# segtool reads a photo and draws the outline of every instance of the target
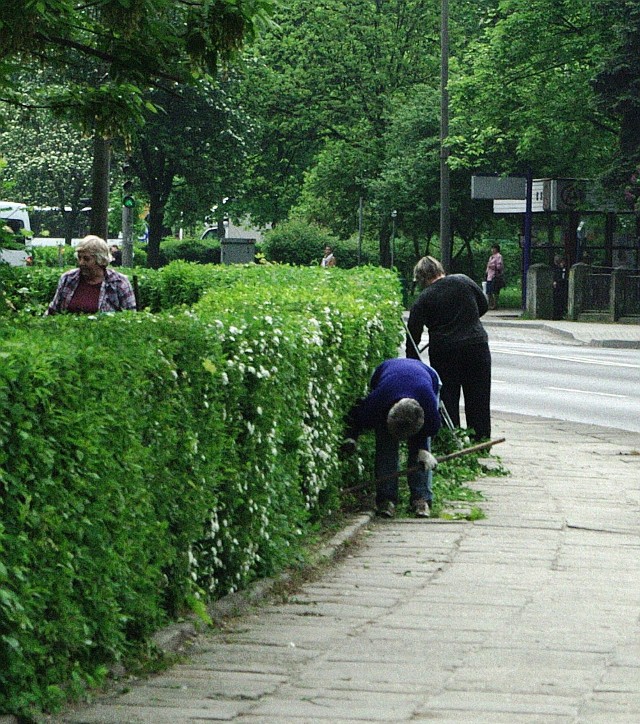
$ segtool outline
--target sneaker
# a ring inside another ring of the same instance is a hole
[[[388,500],[381,503],[377,508],[377,512],[378,516],[388,518],[393,518],[395,514],[395,505],[392,501]]]
[[[418,517],[430,517],[430,505],[425,499],[421,498],[414,501],[413,506],[414,514]]]

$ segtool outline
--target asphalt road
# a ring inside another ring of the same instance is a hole
[[[596,348],[567,343],[552,333],[541,330],[526,330],[504,327],[488,327],[493,363],[492,407],[493,411],[502,411],[569,421],[593,424],[636,432],[640,432],[640,350]]]

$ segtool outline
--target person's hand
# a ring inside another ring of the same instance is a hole
[[[346,438],[341,444],[339,450],[341,457],[348,457],[354,454],[356,450],[356,440],[352,438]]]
[[[420,450],[418,453],[418,462],[421,467],[425,470],[433,470],[437,467],[438,463],[437,459],[430,452],[426,450]]]

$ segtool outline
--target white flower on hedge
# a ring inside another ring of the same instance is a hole
[[[250,435],[251,434],[252,435],[253,434],[255,430],[255,426],[249,421],[247,421],[246,424],[247,429]]]

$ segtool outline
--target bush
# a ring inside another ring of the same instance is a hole
[[[34,247],[31,249],[34,261],[34,266],[39,267],[52,267],[57,268],[61,271],[76,266],[75,251],[74,247],[70,245],[65,245],[61,247]],[[134,259],[133,257],[134,267],[145,267],[147,260],[147,253],[145,245],[138,243],[134,243],[133,249]]]
[[[323,255],[324,249],[327,245],[334,247],[338,255],[339,244],[336,238],[327,230],[319,226],[299,220],[292,220],[283,223],[265,233],[262,246],[262,250],[267,260],[301,266],[318,265]]]
[[[337,454],[346,409],[365,392],[371,371],[382,359],[395,355],[402,336],[398,283],[394,274],[378,269],[320,271],[282,266],[207,266],[175,262],[162,270],[141,272],[140,288],[174,311],[87,316],[65,315],[35,319],[19,314],[0,322],[0,656],[0,711],[22,713],[54,707],[64,699],[66,682],[93,682],[163,622],[184,612],[194,598],[206,603],[298,558],[318,522],[335,511],[346,469]],[[15,270],[37,288],[44,285],[36,279],[57,278],[57,270]]]
[[[219,264],[221,259],[221,249],[219,240],[210,238],[205,239],[185,238],[181,240],[176,238],[167,238],[162,241],[160,250],[161,262],[164,265],[176,260],[180,260],[204,264]]]

